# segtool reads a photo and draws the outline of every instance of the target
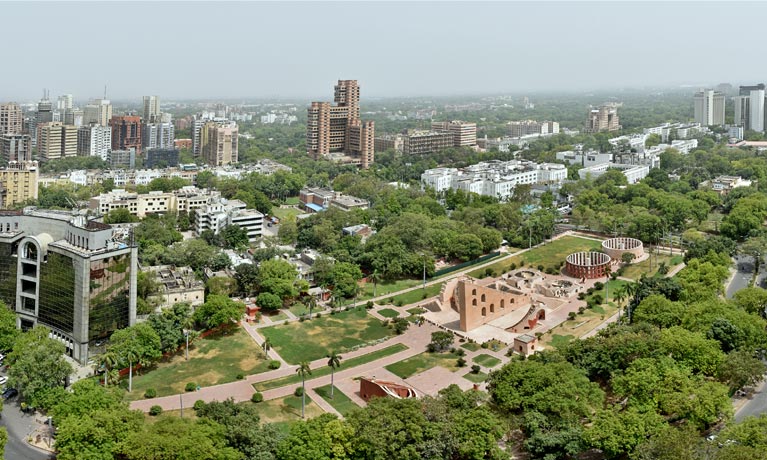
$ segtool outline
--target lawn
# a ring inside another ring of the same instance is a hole
[[[402,344],[396,344],[385,348],[349,359],[342,359],[340,370],[352,368],[364,364],[407,350],[409,348]],[[263,391],[280,387],[286,385],[300,383],[301,379],[297,374],[254,384],[254,388],[259,391]],[[330,367],[326,366],[321,367],[313,370],[310,378],[316,378],[330,375],[331,371]]]
[[[300,203],[299,197],[297,196],[293,197],[289,197],[285,199],[284,204],[296,206],[297,205]]]
[[[302,316],[308,313],[309,309],[302,303],[298,302],[290,307],[289,306],[289,311],[294,315],[298,317]]]
[[[652,270],[650,267],[650,260],[649,258],[641,262],[627,266],[624,271],[622,276],[631,279],[639,279],[643,273],[649,276],[654,276],[657,272],[657,268],[660,263],[665,263],[668,268],[670,269],[683,262],[682,256],[671,256],[667,254],[661,254],[656,257],[654,254],[652,257]]]
[[[364,308],[359,307],[351,310],[339,312],[334,315],[325,314],[321,317],[302,322],[296,321],[286,324],[260,329],[261,334],[269,338],[274,349],[289,363],[296,364],[302,361],[310,361],[321,358],[331,351],[342,353],[365,344],[391,335],[393,332],[378,319],[369,316]]]
[[[425,290],[421,289],[416,289],[393,297],[393,303],[398,306],[411,304],[419,302],[426,298],[433,297],[440,293],[442,286],[441,282],[432,285],[428,285]]]
[[[480,345],[475,342],[468,342],[463,344],[462,343],[461,347],[467,350],[472,351],[476,351],[480,349]]]
[[[305,213],[299,209],[294,207],[286,208],[273,207],[271,212],[275,217],[279,218],[281,222],[287,220],[295,220],[295,216]]]
[[[481,372],[475,373],[469,372],[463,376],[463,377],[471,382],[479,384],[485,381],[488,375],[488,374],[485,373],[480,371]]]
[[[288,317],[282,310],[275,312],[267,314],[262,315],[268,318],[273,322],[275,322],[288,319]]]
[[[330,385],[319,387],[313,390],[341,414],[345,416],[350,411],[359,407],[347,396],[337,388],[335,388],[332,400],[330,397]]]
[[[470,276],[477,277],[483,276],[488,268],[492,269],[495,273],[499,274],[504,273],[509,270],[512,263],[518,267],[531,264],[534,266],[542,265],[546,268],[552,267],[559,270],[560,265],[570,253],[583,251],[596,250],[601,248],[601,241],[594,240],[575,236],[565,236],[539,247],[510,258],[495,263],[486,268],[476,270],[469,273]]]
[[[583,314],[578,314],[574,320],[567,320],[553,329],[551,333],[546,333],[541,337],[540,342],[542,346],[548,346],[556,348],[560,348],[575,338],[579,338],[591,331],[605,320],[613,315],[617,312],[617,305],[613,302],[608,302],[590,309],[586,309]],[[612,294],[621,281],[610,281],[610,293],[612,299]],[[604,296],[604,291],[597,292]]]
[[[262,358],[263,351],[241,327],[226,335],[213,335],[197,340],[190,346],[189,361],[185,361],[183,352],[176,353],[169,361],[159,363],[149,370],[141,370],[141,375],[133,375],[133,391],[126,394],[126,399],[131,400],[142,399],[147,388],[155,388],[158,397],[184,392],[184,387],[187,382],[194,382],[203,387],[235,381],[238,374],[248,375],[267,371],[267,361]]]
[[[488,354],[480,354],[473,358],[473,362],[487,368],[492,368],[496,366],[501,363],[501,360],[495,357]]]
[[[378,313],[382,316],[386,318],[395,318],[399,316],[399,312],[395,310],[390,308],[386,308],[386,309],[379,310]]]
[[[422,279],[403,279],[399,280],[383,281],[377,284],[377,288],[374,289],[374,285],[372,282],[363,284],[359,299],[362,300],[373,298],[374,290],[377,296],[387,295],[387,294],[416,286],[422,283]]]
[[[438,366],[445,368],[451,371],[458,369],[457,362],[458,357],[456,354],[449,352],[435,353],[425,352],[420,354],[387,366],[384,368],[404,379],[432,368]]]
[[[302,398],[291,395],[281,398],[274,399],[258,403],[246,402],[241,404],[253,405],[257,408],[261,423],[270,423],[293,422],[301,419],[301,410]],[[307,419],[321,415],[325,412],[312,401],[308,394],[306,396],[305,414]]]
[[[415,307],[407,310],[406,310],[409,314],[414,315],[420,315],[426,313],[427,311],[426,309],[419,307]]]

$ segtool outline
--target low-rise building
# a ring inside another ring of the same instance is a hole
[[[224,228],[229,225],[235,225],[245,229],[247,232],[249,241],[254,242],[262,235],[264,218],[263,214],[255,210],[247,209],[247,204],[239,200],[229,200],[217,198],[195,210],[195,230],[198,236],[208,229],[217,235]]]
[[[726,195],[735,188],[744,187],[750,187],[753,183],[753,181],[744,179],[740,176],[730,176],[722,175],[710,180],[699,183],[699,188],[708,188],[722,195]]]
[[[365,224],[359,224],[357,225],[342,228],[342,235],[356,236],[360,236],[362,243],[365,243],[367,239],[377,232],[369,226]]]
[[[603,163],[580,169],[578,172],[580,178],[584,179],[588,178],[595,179],[605,173],[609,170],[613,169],[621,171],[626,177],[629,184],[634,184],[638,182],[648,175],[650,167],[646,165],[622,164],[618,163],[610,162],[608,163]]]
[[[158,307],[160,309],[172,307],[175,303],[187,303],[194,307],[204,303],[205,289],[204,282],[198,278],[193,270],[189,267],[178,267],[166,265],[149,267],[145,270],[154,275],[154,280],[159,286],[159,292],[153,299],[157,301]]]
[[[302,208],[311,213],[323,211],[331,207],[335,207],[347,211],[354,209],[368,209],[369,205],[368,201],[363,199],[351,196],[325,188],[303,188],[299,194],[299,201]]]
[[[13,161],[24,162],[32,160],[31,139],[29,135],[25,134],[19,134],[10,133],[6,134],[0,134],[0,156],[4,161],[9,162]]]
[[[154,191],[143,194],[139,194],[121,189],[116,189],[92,198],[89,202],[89,208],[95,210],[101,215],[105,215],[113,210],[125,208],[133,215],[143,219],[148,214],[183,213],[189,213],[207,204],[220,196],[219,192],[200,190],[193,186],[185,186],[178,190],[170,192]]]

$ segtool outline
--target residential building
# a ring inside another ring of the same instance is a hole
[[[220,193],[201,190],[193,186],[185,186],[178,190],[170,192],[155,191],[144,194],[139,194],[121,189],[115,189],[90,199],[88,208],[97,211],[100,215],[104,215],[115,209],[127,209],[132,215],[142,218],[149,214],[182,213],[189,213],[219,198]]]
[[[591,109],[588,113],[584,132],[589,133],[595,133],[605,131],[616,131],[621,129],[618,113],[618,107],[615,105],[603,105],[596,109]]]
[[[368,168],[374,161],[375,144],[374,140],[375,136],[374,123],[370,121],[362,121],[359,116],[360,88],[356,80],[339,80],[334,90],[334,105],[329,102],[312,102],[308,110],[306,143],[308,154],[315,158],[328,155],[332,152],[342,152],[350,156],[349,160],[358,164],[363,168]]]
[[[142,148],[141,125],[141,119],[137,116],[114,116],[109,121],[109,125],[112,130],[112,150],[127,150],[134,148],[139,155]]]
[[[711,180],[704,181],[699,184],[699,188],[708,188],[722,195],[726,195],[735,188],[752,186],[753,181],[744,179],[740,176],[724,176],[719,176]]]
[[[764,132],[765,126],[765,84],[759,84],[751,86],[740,86],[738,96],[733,97],[734,107],[734,124],[745,127],[745,129],[760,132]]]
[[[744,136],[744,131],[743,126],[730,126],[728,129],[728,136],[729,138],[733,138],[737,140],[743,140]]]
[[[10,161],[7,167],[0,169],[0,209],[5,209],[30,200],[36,200],[38,197],[38,163],[35,161]]]
[[[17,326],[26,331],[38,324],[50,328],[50,336],[64,344],[66,354],[85,366],[90,358],[89,345],[97,340],[107,338],[116,330],[136,324],[137,247],[133,245],[130,233],[70,212],[44,211],[26,207],[23,211],[0,211],[0,299],[13,309],[17,316]]]
[[[477,144],[476,129],[476,123],[455,120],[448,122],[432,122],[431,127],[432,130],[440,133],[449,133],[453,135],[453,147],[472,147]]]
[[[0,135],[13,134],[19,134],[23,133],[23,113],[21,107],[17,104],[13,102],[0,104]]]
[[[634,184],[638,182],[648,175],[649,173],[650,166],[646,165],[623,164],[610,162],[611,163],[605,163],[593,165],[579,170],[578,172],[580,179],[586,179],[588,178],[595,179],[607,172],[608,170],[615,169],[621,171],[626,177],[629,184]]]
[[[142,119],[144,123],[156,123],[160,121],[161,112],[160,109],[160,97],[155,95],[156,96],[143,96],[143,106]]]
[[[357,224],[359,225],[350,226],[342,228],[342,235],[355,236],[359,236],[361,243],[365,243],[368,238],[377,233],[373,228],[366,224]]]
[[[215,234],[219,234],[222,229],[229,225],[235,225],[245,229],[247,232],[249,241],[254,242],[262,235],[264,215],[256,210],[247,209],[247,205],[243,202],[239,200],[229,200],[218,198],[207,204],[200,207],[195,210],[195,229],[198,236],[208,229]]]
[[[186,303],[194,307],[204,303],[205,289],[205,285],[203,281],[198,278],[194,271],[189,267],[178,267],[165,265],[147,267],[146,271],[154,276],[154,281],[160,287],[158,292],[151,300],[157,301],[158,306],[158,310],[169,308],[178,303]]]
[[[46,161],[68,157],[76,156],[78,143],[77,130],[76,126],[65,125],[60,122],[50,122],[37,125],[38,136],[37,145],[37,152],[38,158],[42,161]]]
[[[146,151],[146,156],[145,165],[147,168],[166,167],[174,167],[178,166],[179,154],[179,150],[175,148],[153,148]]]
[[[16,161],[23,162],[32,160],[31,142],[30,135],[18,133],[16,134],[10,133],[5,134],[0,134],[0,157],[7,162]]]
[[[393,150],[397,152],[402,152],[404,144],[404,136],[401,134],[385,134],[382,136],[374,138],[374,148],[376,152],[382,152],[388,150]]]
[[[112,169],[135,169],[136,159],[136,149],[132,147],[127,149],[110,149],[107,153],[106,161]]]
[[[310,287],[318,286],[314,278],[315,269],[313,268],[317,260],[324,257],[331,260],[335,260],[327,256],[322,256],[318,251],[308,248],[295,255],[287,259],[287,262],[294,266],[297,272],[299,279],[307,281]]]
[[[62,112],[68,109],[73,109],[73,94],[65,94],[59,96],[57,100],[57,109]]]
[[[216,121],[208,121],[203,127],[200,134],[201,154],[203,161],[210,166],[221,166],[235,164],[238,162],[238,128],[235,122],[228,121],[224,122]]]
[[[83,125],[90,125],[91,123],[95,123],[105,127],[108,126],[112,117],[112,105],[109,99],[95,99],[85,106],[83,110]]]
[[[410,130],[403,138],[402,152],[407,155],[415,155],[436,152],[443,149],[453,147],[455,142],[453,133],[445,132],[428,131],[420,130]]]
[[[142,124],[142,141],[144,150],[153,149],[166,149],[174,147],[175,133],[174,123],[170,122],[160,122],[146,123]]]
[[[299,194],[299,203],[302,209],[310,213],[324,211],[330,207],[334,207],[346,211],[353,209],[368,209],[369,205],[368,201],[363,199],[351,196],[325,188],[307,188],[301,190]]]
[[[719,126],[724,124],[725,114],[725,94],[710,89],[706,89],[694,94],[694,118],[695,122],[703,126],[710,126],[715,125]]]
[[[522,137],[528,135],[559,134],[559,122],[547,121],[540,122],[532,120],[526,120],[524,121],[514,121],[507,123],[508,135],[511,137]]]
[[[605,163],[612,161],[613,153],[601,153],[593,150],[588,152],[576,151],[564,151],[556,153],[556,159],[567,163],[570,165],[577,164],[584,167]]]
[[[101,125],[95,122],[85,126],[79,127],[77,133],[77,154],[81,156],[97,156],[106,162],[108,159],[108,153],[112,147],[112,131],[110,127]]]

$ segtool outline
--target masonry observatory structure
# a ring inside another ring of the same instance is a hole
[[[607,254],[600,252],[590,251],[592,252],[579,252],[568,255],[566,259],[566,273],[570,276],[578,278],[594,279],[607,276],[608,268],[612,262],[612,258]]]

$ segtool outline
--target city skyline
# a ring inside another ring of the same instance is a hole
[[[52,95],[73,94],[78,102],[103,96],[106,85],[108,98],[115,100],[139,99],[146,94],[161,94],[165,100],[220,98],[278,98],[315,99],[324,95],[328,84],[341,78],[358,79],[367,98],[457,95],[550,91],[589,91],[656,86],[710,86],[723,81],[738,82],[763,81],[767,66],[752,57],[748,48],[732,46],[718,34],[699,34],[699,30],[718,30],[722,14],[738,6],[731,3],[664,3],[661,11],[647,3],[505,2],[472,3],[456,2],[301,2],[267,3],[257,2],[73,3],[67,2],[45,3],[1,3],[3,17],[34,18],[35,27],[44,30],[59,28],[63,17],[67,22],[67,41],[78,45],[73,53],[50,53],[48,42],[29,32],[29,21],[10,21],[6,26],[9,36],[25,36],[25,46],[5,49],[6,62],[24,62],[23,71],[0,74],[0,99],[26,102],[39,99],[42,88],[49,88]],[[153,33],[131,33],[132,27],[120,28],[94,42],[93,25],[118,16],[125,25],[135,24]],[[738,31],[741,44],[759,41],[757,28],[742,28]],[[739,67],[710,65],[717,54],[739,63]],[[670,72],[668,65],[673,56],[684,56],[685,65]],[[747,3],[751,15],[767,12],[766,4]],[[226,66],[200,65],[205,56],[214,56]],[[350,59],[334,59],[340,42]],[[138,53],[140,58],[127,67],[123,56]],[[344,18],[344,27],[333,27],[340,17]],[[172,53],[151,52],[171,47]],[[28,59],[31,54],[46,59]]]

